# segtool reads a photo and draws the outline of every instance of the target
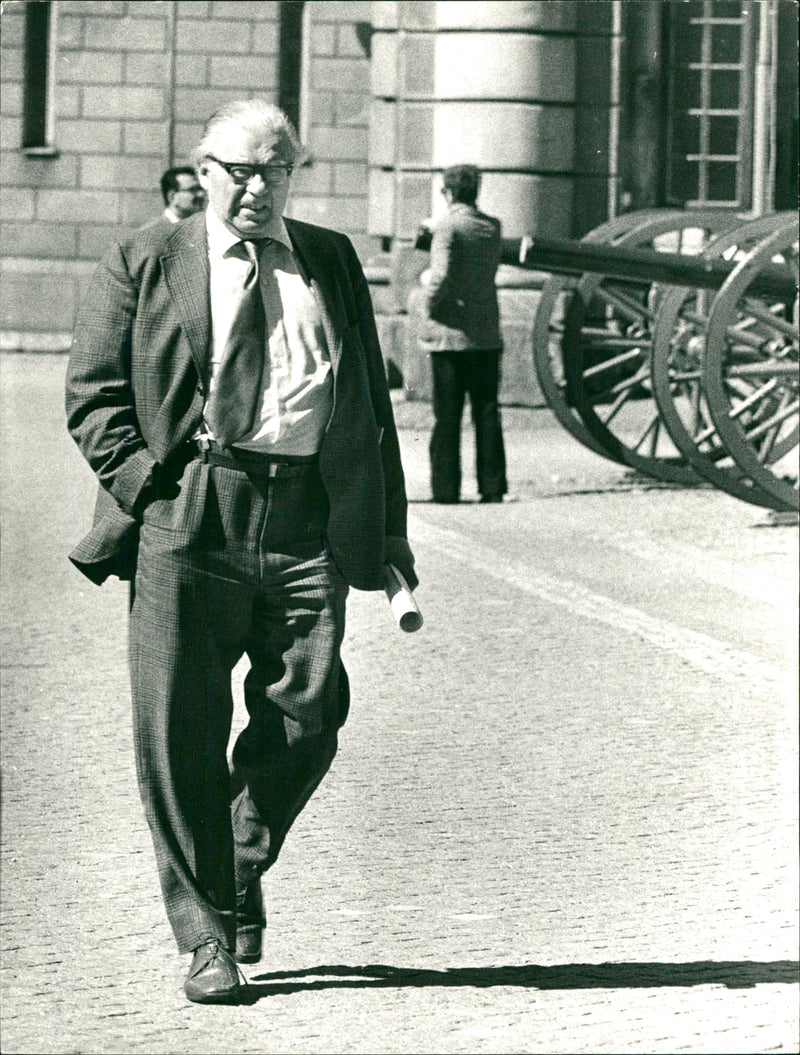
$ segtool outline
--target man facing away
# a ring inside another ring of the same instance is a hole
[[[380,590],[384,562],[392,562],[415,587],[414,559],[406,538],[407,501],[396,431],[367,283],[353,247],[344,235],[282,216],[299,145],[286,116],[272,105],[253,99],[227,105],[210,118],[195,156],[209,209],[178,224],[140,230],[109,250],[94,277],[77,324],[67,376],[66,399],[69,429],[100,481],[94,527],[70,557],[96,583],[112,574],[131,579],[130,654],[137,776],[155,850],[166,911],[181,953],[194,954],[183,988],[191,1001],[232,1003],[242,996],[236,964],[260,959],[264,919],[260,877],[275,861],[288,831],[334,759],[349,704],[348,679],[340,657],[348,589]],[[236,740],[229,772],[227,751],[232,715],[231,671],[245,653],[251,664],[243,686],[249,722]]]
[[[165,206],[163,218],[174,224],[203,209],[206,203],[206,195],[194,169],[189,166],[178,166],[166,170],[161,176],[160,187]]]
[[[456,165],[444,170],[442,191],[449,210],[436,225],[432,237],[429,276],[422,294],[422,309],[426,318],[419,338],[422,350],[430,353],[432,367],[434,424],[430,442],[431,483],[433,502],[458,503],[461,486],[460,439],[464,399],[469,394],[475,435],[477,480],[481,502],[500,502],[507,491],[505,455],[498,400],[502,346],[495,278],[500,259],[501,221],[478,210],[476,204],[481,174],[474,165]]]

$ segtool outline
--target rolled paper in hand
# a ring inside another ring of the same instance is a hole
[[[402,630],[409,633],[417,631],[423,625],[423,618],[413,596],[412,592],[403,576],[393,564],[385,564],[384,569],[384,589],[394,617]]]

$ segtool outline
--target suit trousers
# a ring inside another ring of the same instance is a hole
[[[190,460],[171,494],[164,493],[145,508],[130,616],[130,653],[136,763],[140,792],[152,835],[165,908],[180,952],[189,952],[213,937],[232,948],[235,938],[237,893],[274,863],[288,830],[331,765],[349,706],[348,680],[340,658],[348,586],[326,551],[327,500],[316,467],[294,476],[265,477]],[[250,659],[243,690],[248,719],[227,760],[233,713],[232,671],[243,655]]]
[[[475,438],[477,487],[482,497],[500,496],[507,492],[505,453],[498,400],[501,351],[497,349],[431,352],[434,424],[430,442],[431,487],[434,501],[458,502],[461,486],[461,425],[465,396],[469,395]]]

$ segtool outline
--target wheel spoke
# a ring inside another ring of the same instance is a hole
[[[730,420],[734,420],[738,418],[748,409],[777,387],[777,380],[773,378],[760,388],[753,391],[730,409],[728,416]]]
[[[792,362],[772,360],[734,365],[728,368],[728,376],[745,378],[754,377],[794,377],[797,373],[797,364]]]
[[[638,453],[647,439],[652,434],[653,438],[651,442],[651,456],[653,456],[658,437],[660,422],[658,415],[654,415],[645,430],[637,441],[631,445],[632,449]]]
[[[606,396],[617,395],[607,415],[598,414],[598,418],[604,426],[614,419],[627,400],[632,390],[638,388],[641,382],[647,378],[649,372],[644,364],[637,373],[599,394],[596,399]]]
[[[591,378],[625,363],[631,362],[642,357],[642,352],[639,345],[634,350],[608,359],[592,367],[588,367],[583,373],[583,378]]]
[[[796,400],[776,413],[770,418],[753,429],[745,432],[747,438],[749,442],[759,438],[772,428],[778,426],[798,411],[798,407],[800,407],[800,401]]]
[[[593,293],[618,310],[622,316],[634,322],[648,321],[652,319],[652,313],[650,309],[638,302],[632,297],[620,291],[600,284]]]
[[[770,340],[768,336],[749,332],[738,324],[727,327],[726,338],[732,352],[747,355],[750,349],[763,353],[765,344]]]
[[[694,388],[692,392],[691,404],[692,412],[691,418],[692,428],[692,433],[696,434],[705,420],[702,414],[702,392],[699,382]]]

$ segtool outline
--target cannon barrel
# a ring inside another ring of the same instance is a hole
[[[502,262],[515,266],[567,275],[598,273],[615,278],[713,290],[719,290],[736,265],[735,261],[639,248],[617,247],[613,245],[526,236],[521,239],[502,239]],[[793,269],[786,264],[770,264],[765,266],[749,289],[752,294],[768,296],[790,301],[797,295],[797,280]]]

